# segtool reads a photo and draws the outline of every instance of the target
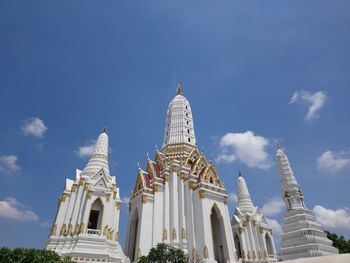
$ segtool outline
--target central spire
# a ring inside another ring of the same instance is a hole
[[[254,211],[254,206],[251,199],[248,188],[244,179],[241,173],[242,172],[239,172],[238,183],[238,202],[237,206],[242,213],[247,213],[252,214]]]
[[[190,105],[188,101],[182,94],[182,85],[180,81],[177,87],[177,94],[170,103],[167,111],[166,124],[164,134],[163,147],[170,144],[185,143],[189,144],[194,145],[196,144],[192,113]]]
[[[104,128],[99,136],[95,145],[93,153],[88,163],[83,171],[83,175],[84,174],[91,176],[95,175],[99,170],[104,169],[108,176],[109,175],[108,154],[108,147],[109,141],[106,128]]]

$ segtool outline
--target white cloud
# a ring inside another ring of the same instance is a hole
[[[128,205],[130,201],[130,198],[128,197],[123,197],[122,200],[122,205]]]
[[[316,219],[323,227],[337,229],[341,229],[350,230],[350,209],[348,208],[343,208],[334,210],[328,209],[320,205],[316,205],[313,209],[313,212],[316,218]]]
[[[226,133],[220,140],[221,151],[216,160],[218,162],[230,163],[237,159],[248,166],[252,168],[268,169],[271,165],[268,154],[266,151],[266,148],[269,144],[269,140],[261,136],[256,135],[251,131],[247,131],[243,133]]]
[[[266,218],[267,221],[271,228],[272,228],[272,232],[275,238],[280,238],[280,236],[283,232],[282,228],[279,222],[278,221],[274,219]]]
[[[236,203],[238,202],[238,197],[236,193],[235,193],[232,192],[228,194],[228,198],[229,202]]]
[[[47,130],[49,128],[47,128],[42,120],[36,117],[32,117],[34,118],[30,118],[24,121],[24,123],[21,128],[25,135],[31,135],[35,137],[42,137]]]
[[[40,225],[42,228],[50,228],[51,226],[52,225],[48,222],[41,222]]]
[[[323,106],[327,98],[326,93],[323,91],[319,91],[312,93],[308,91],[304,91],[303,90],[299,91],[296,91],[293,95],[289,103],[290,104],[297,103],[297,102],[305,104],[309,105],[308,106],[308,111],[306,117],[307,120],[311,120],[316,118],[317,116],[318,118],[318,112]]]
[[[74,152],[78,155],[78,156],[82,158],[85,157],[90,157],[93,153],[96,142],[97,141],[91,140],[85,145],[81,147],[79,147],[77,151]]]
[[[18,157],[14,155],[2,155],[4,156],[0,156],[0,170],[6,171],[7,173],[16,172],[20,170],[21,168],[17,163]]]
[[[280,197],[275,197],[271,199],[266,203],[262,206],[261,211],[265,216],[273,216],[278,214],[283,211],[284,207],[285,207],[284,203]]]
[[[4,200],[0,202],[0,217],[4,218],[17,220],[24,221],[37,221],[39,218],[35,213],[20,203],[14,198],[10,197],[9,197]]]
[[[320,170],[335,171],[342,169],[348,166],[350,166],[350,160],[349,153],[347,152],[342,152],[338,153],[334,152],[328,150],[323,153],[317,160],[318,169]]]

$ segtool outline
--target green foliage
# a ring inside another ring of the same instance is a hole
[[[156,245],[158,246],[152,248],[147,256],[143,256],[139,258],[138,263],[186,263],[193,262],[184,254],[183,250],[176,248],[173,247],[163,243],[160,243]]]
[[[350,253],[350,240],[346,240],[342,234],[339,238],[337,234],[329,232],[330,231],[325,231],[327,235],[328,238],[333,241],[333,246],[337,248],[338,249],[340,254],[345,253]]]
[[[36,249],[19,248],[11,249],[4,247],[0,248],[0,263],[74,263],[70,258],[61,259],[59,255],[53,251]]]

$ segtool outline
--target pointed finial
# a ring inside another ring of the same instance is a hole
[[[177,92],[178,96],[180,94],[182,94],[182,85],[181,80],[178,84],[177,88]]]
[[[140,169],[140,164],[141,163],[137,162],[138,169],[140,170],[141,168]]]
[[[158,151],[158,147],[156,143],[155,147],[156,151]]]
[[[148,160],[150,160],[149,156],[149,152],[148,151],[146,155]]]
[[[107,128],[105,126],[102,130],[102,133],[107,133]]]
[[[240,170],[239,173],[239,177],[242,177],[242,174]]]

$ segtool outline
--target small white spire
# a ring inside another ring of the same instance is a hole
[[[254,211],[254,206],[250,196],[248,188],[246,183],[243,177],[239,171],[238,184],[238,202],[237,206],[242,213],[247,213],[252,214]]]
[[[83,171],[83,174],[91,176],[95,175],[99,170],[104,169],[104,170],[109,177],[108,151],[109,143],[109,139],[105,127],[102,132],[99,136],[95,145],[95,147],[92,155],[88,163]]]
[[[283,191],[290,191],[294,189],[299,188],[299,186],[297,182],[287,157],[283,150],[279,147],[278,148],[276,154],[277,163],[278,163],[281,180]]]
[[[182,94],[182,86],[180,82],[177,88],[177,94],[170,103],[167,112],[166,122],[164,134],[163,147],[170,144],[183,143],[187,143],[192,145],[196,144],[192,113],[190,105],[188,101]]]

